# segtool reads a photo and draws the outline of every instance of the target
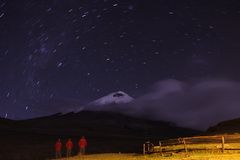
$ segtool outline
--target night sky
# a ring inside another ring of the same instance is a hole
[[[175,79],[183,81],[193,81],[211,78],[224,78],[236,81],[240,80],[240,0],[132,0],[27,0],[0,0],[0,7],[0,116],[14,119],[31,117],[56,112],[61,108],[74,106],[87,103],[112,92],[120,90],[124,91],[133,97],[138,97],[145,93],[148,88],[158,81],[166,79]]]

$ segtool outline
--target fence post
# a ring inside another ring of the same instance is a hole
[[[143,145],[143,153],[145,156],[145,142]]]
[[[183,138],[183,142],[185,151],[187,153],[188,152],[187,149],[185,138]]]
[[[225,145],[224,147],[225,141],[224,136],[222,136],[222,153],[224,153]]]
[[[159,148],[161,156],[163,155],[162,152],[162,145],[160,140],[159,143]]]

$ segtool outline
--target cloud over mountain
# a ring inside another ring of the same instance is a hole
[[[240,117],[240,82],[221,79],[216,79],[204,80],[196,82],[186,82],[173,79],[168,79],[160,81],[152,86],[150,90],[146,93],[139,97],[133,98],[125,92],[118,91],[93,101],[85,105],[73,100],[59,101],[44,104],[49,108],[45,111],[52,113],[60,112],[64,113],[73,112],[77,112],[83,110],[113,111],[133,116],[146,118],[156,120],[161,120],[173,122],[179,126],[190,127],[196,129],[201,129],[203,130],[222,121]],[[44,115],[44,111],[41,115]]]
[[[204,129],[221,121],[230,119],[240,117],[240,83],[236,81],[222,80],[207,80],[199,82],[193,83],[189,83],[171,79],[167,80],[161,81],[154,85],[151,91],[143,96],[139,98],[132,103],[132,109],[130,113],[135,114],[153,119],[165,120],[174,122],[180,126],[191,127],[200,129]]]
[[[179,126],[190,127],[198,129],[205,129],[221,121],[230,119],[240,117],[240,82],[227,80],[207,80],[196,82],[185,82],[171,79],[160,81],[152,86],[151,90],[142,96],[137,98],[129,103],[125,104],[109,105],[105,107],[101,106],[101,110],[120,112],[125,114],[143,117],[156,120],[162,120],[174,122]]]

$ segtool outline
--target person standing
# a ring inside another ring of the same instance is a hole
[[[87,144],[87,141],[83,135],[81,138],[81,140],[80,138],[78,145],[79,143],[79,151],[80,155],[84,155],[85,153],[86,148]]]
[[[70,137],[66,143],[67,153],[67,158],[71,156],[73,146],[72,139],[71,141]]]
[[[62,144],[60,139],[59,138],[55,144],[55,147],[56,159],[61,158],[61,154]]]

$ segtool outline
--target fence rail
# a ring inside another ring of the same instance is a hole
[[[144,143],[143,146],[143,154],[150,153],[159,153],[161,154],[169,152],[186,152],[197,151],[197,150],[201,151],[203,150],[216,151],[224,153],[224,152],[229,150],[236,151],[240,150],[240,135],[223,135],[219,136],[203,136],[189,137],[173,139],[163,140],[159,141],[159,143],[155,145],[149,142]]]

